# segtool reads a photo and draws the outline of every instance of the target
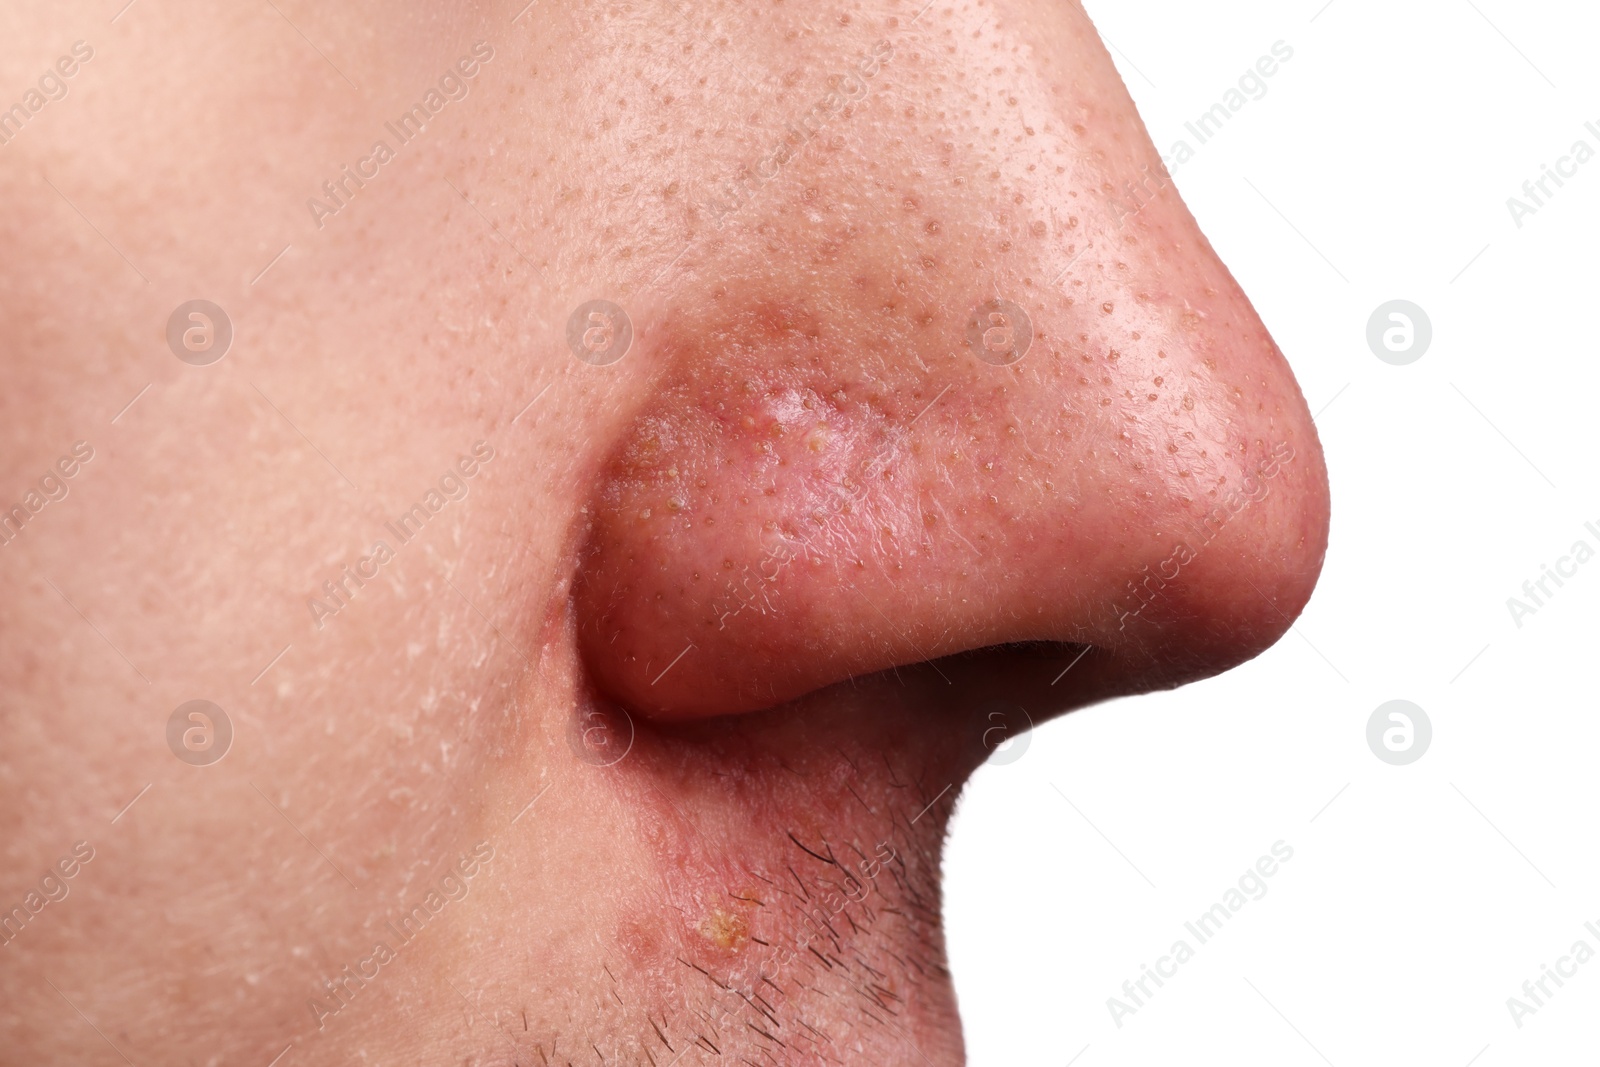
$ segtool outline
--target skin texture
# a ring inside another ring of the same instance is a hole
[[[19,502],[78,440],[93,453],[0,552],[2,908],[18,905],[80,840],[94,853],[0,950],[0,1063],[553,1063],[952,1064],[963,1058],[939,922],[939,849],[960,783],[990,753],[996,706],[1041,720],[1100,698],[1180,684],[1239,664],[1277,640],[1310,597],[1325,547],[1329,503],[1320,449],[1293,375],[1169,183],[1143,207],[1125,191],[1160,165],[1105,51],[1078,5],[1032,1],[850,6],[713,0],[705,4],[482,5],[11,6],[0,18],[0,90],[16,99],[80,39],[94,54],[0,151],[0,322],[8,388],[0,392],[0,507]],[[172,309],[197,296],[224,306],[234,331],[227,356],[205,367],[176,360],[165,339]],[[165,732],[175,708],[197,698],[220,705],[235,731],[226,758],[204,767],[175,759]],[[605,367],[574,358],[567,319],[594,298],[625,309],[632,348]],[[984,360],[968,326],[992,299],[1023,309],[1032,342],[1009,366]],[[407,144],[385,127],[472,56],[476,69]],[[393,155],[337,202],[319,191],[382,139]],[[420,501],[427,523],[404,539],[388,526]]]

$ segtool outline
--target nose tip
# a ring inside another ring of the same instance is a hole
[[[1062,297],[1037,299],[1029,315],[1031,350],[1017,363],[983,358],[963,341],[968,315],[906,316],[890,326],[860,310],[817,311],[815,297],[773,281],[740,306],[723,298],[701,315],[681,314],[644,332],[665,379],[613,455],[595,508],[576,598],[584,656],[600,689],[632,709],[665,719],[694,718],[768,708],[849,678],[1003,643],[1049,641],[1096,647],[1096,695],[1179,684],[1253,657],[1283,633],[1309,597],[1325,547],[1328,499],[1319,445],[1292,375],[1237,289],[1208,287],[1180,307],[1137,306],[1113,327],[1110,311]],[[877,341],[865,346],[856,327],[871,321]]]

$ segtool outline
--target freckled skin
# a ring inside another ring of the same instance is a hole
[[[939,923],[939,847],[961,783],[988,754],[994,700],[1022,705],[1035,721],[1105,697],[1178,684],[1246,661],[1280,636],[1311,594],[1326,542],[1328,488],[1313,425],[1281,354],[1169,185],[1134,214],[1119,193],[1159,159],[1079,5],[1017,0],[831,8],[797,0],[655,4],[438,5],[366,0],[331,8],[281,3],[223,10],[140,3],[103,26],[43,3],[0,13],[0,86],[24,86],[93,25],[95,56],[0,154],[0,327],[9,384],[0,394],[0,486],[7,506],[80,438],[96,456],[0,555],[0,681],[7,694],[0,802],[9,827],[0,908],[11,908],[80,837],[96,856],[0,953],[0,1062],[135,1063],[327,1063],[959,1064],[963,1049]],[[493,49],[466,86],[334,213],[314,221],[306,205],[478,41]],[[178,362],[164,341],[172,308],[200,296],[226,307],[234,347],[214,366]],[[232,716],[234,748],[212,767],[178,763],[165,740],[172,709],[203,697]],[[606,367],[574,359],[565,332],[574,307],[600,298],[627,310],[633,347]],[[1021,361],[996,366],[969,345],[968,319],[993,299],[1024,309],[1032,341]],[[388,529],[481,439],[495,456],[406,540]],[[480,841],[494,853],[412,941],[388,933]],[[323,618],[307,603],[382,538],[394,556]],[[396,952],[375,977],[330,988],[382,941]]]

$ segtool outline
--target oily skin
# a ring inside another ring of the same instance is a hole
[[[938,851],[959,785],[984,756],[990,701],[1011,700],[1036,717],[1226,669],[1275,641],[1308,598],[1326,545],[1327,489],[1315,433],[1283,359],[1171,189],[1121,226],[1106,198],[1157,158],[1083,11],[1034,1],[832,8],[784,3],[542,4],[513,24],[514,7],[372,3],[207,9],[144,2],[127,11],[13,5],[0,18],[0,90],[11,100],[79,38],[96,54],[0,154],[0,308],[8,387],[0,393],[0,487],[7,508],[79,439],[96,454],[0,554],[4,846],[0,906],[11,908],[78,839],[96,855],[0,952],[0,1061],[86,1063],[307,1063],[959,1063],[962,1044],[939,933]],[[319,229],[305,204],[479,40],[494,48],[469,88]],[[812,547],[734,618],[708,575],[761,565],[767,522],[801,531],[823,504]],[[627,308],[636,336],[627,358],[603,368],[573,359],[564,339],[571,309],[599,296]],[[199,295],[228,309],[235,346],[209,368],[179,363],[163,340],[171,309]],[[171,710],[198,697],[226,708],[237,734],[225,760],[205,768],[179,763],[164,740]],[[995,368],[965,346],[967,315],[996,295],[1027,309],[1035,341],[1019,364]],[[1254,493],[1126,626],[1127,589],[1254,474]],[[767,162],[787,130],[882,40],[893,53],[781,168]],[[409,543],[385,530],[481,440],[494,454]],[[306,603],[385,538],[395,553],[335,614],[315,620]],[[828,513],[831,488],[883,454],[851,512]],[[340,1003],[322,985],[347,967],[371,975],[376,941],[395,955]],[[442,885],[439,907],[412,941],[385,931]],[[463,883],[443,881],[480,842],[493,852]],[[1257,473],[1280,443],[1294,455],[1268,478]]]

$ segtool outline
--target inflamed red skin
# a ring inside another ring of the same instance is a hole
[[[1049,289],[1032,280],[1049,269],[1043,250],[986,264],[995,288],[975,290],[954,264],[983,262],[993,238],[979,231],[908,242],[848,228],[805,264],[805,287],[771,265],[740,263],[739,281],[686,295],[643,332],[644,356],[663,376],[607,464],[576,591],[585,659],[602,690],[629,708],[662,718],[690,718],[772,707],[839,680],[995,645],[1058,641],[1066,663],[1092,645],[1054,705],[1065,707],[1097,695],[1177,684],[1250,658],[1274,641],[1305,603],[1321,563],[1326,507],[1321,453],[1293,377],[1245,298],[1172,196],[1119,229],[1087,215],[1090,190],[1062,183],[1047,210],[1072,218],[1087,242],[1070,285]],[[1031,319],[1032,345],[1018,363],[994,366],[966,343],[966,319],[990,292],[1019,294]],[[985,214],[960,186],[926,193],[909,220]],[[907,262],[907,243],[937,247],[935,267]]]

